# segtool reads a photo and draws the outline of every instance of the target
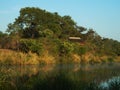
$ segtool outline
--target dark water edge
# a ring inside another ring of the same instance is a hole
[[[45,65],[47,66],[41,65],[35,65],[17,66],[0,66],[0,90],[120,90],[120,77],[119,79],[120,73],[120,64],[118,63],[110,63],[108,64],[81,64],[83,65],[77,64],[68,64],[50,65]]]

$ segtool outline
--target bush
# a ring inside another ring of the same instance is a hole
[[[31,39],[22,39],[21,41],[20,39],[19,51],[20,49],[23,53],[24,52],[28,53],[30,51],[34,53],[37,53],[39,56],[42,52],[43,48],[43,46],[39,41]]]
[[[108,58],[109,63],[110,62],[113,62],[115,60],[112,58]]]
[[[65,42],[60,43],[59,47],[59,51],[61,55],[62,54],[66,55],[71,53],[74,49],[73,45],[70,43],[65,41]]]
[[[86,48],[84,47],[80,47],[79,50],[79,54],[82,55],[86,53]]]
[[[75,49],[74,47],[74,52],[80,55],[84,55],[88,50],[86,46],[81,46],[77,43],[75,44],[74,45]]]

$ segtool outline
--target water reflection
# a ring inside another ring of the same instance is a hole
[[[57,90],[80,90],[83,88],[87,88],[83,90],[90,90],[91,85],[90,83],[92,82],[93,82],[97,85],[105,86],[109,85],[104,81],[110,80],[109,79],[116,76],[120,76],[120,70],[119,72],[120,64],[115,63],[113,64],[96,64],[90,65],[92,64],[83,65],[85,64],[79,65],[81,64],[70,64],[48,65],[45,66],[41,65],[36,65],[18,66],[1,66],[0,69],[0,90],[10,90],[10,86],[11,88],[11,90],[48,90],[52,89]],[[7,81],[8,85],[6,87],[6,83]],[[98,90],[92,88],[91,90]],[[93,83],[92,84],[94,86],[95,86]],[[104,83],[101,83],[102,82]],[[1,89],[2,88],[4,89]],[[75,89],[72,89],[73,88]]]
[[[0,68],[0,72],[6,74],[10,74],[16,76],[21,76],[27,74],[28,76],[35,75],[38,73],[43,72],[45,73],[46,72],[52,71],[54,67],[54,65],[41,66],[37,65],[28,65],[24,66],[1,66]]]

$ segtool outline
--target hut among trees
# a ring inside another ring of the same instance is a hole
[[[79,37],[69,37],[69,40],[75,42],[80,42],[81,40],[81,38]]]

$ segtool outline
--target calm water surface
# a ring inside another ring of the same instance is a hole
[[[114,77],[119,77],[120,75],[120,64],[118,63],[111,63],[109,64],[92,64],[94,65],[88,64],[84,65],[74,64],[69,64],[51,65],[36,65],[18,66],[0,66],[0,90],[52,90],[50,89],[59,90],[83,90],[81,89],[87,86],[84,86],[91,82],[95,82],[97,84],[101,84],[101,82],[104,82]],[[76,88],[80,88],[79,89],[75,89]],[[75,88],[73,89],[71,88]],[[86,90],[85,88],[84,90]]]

